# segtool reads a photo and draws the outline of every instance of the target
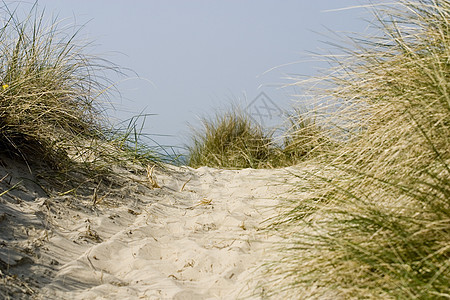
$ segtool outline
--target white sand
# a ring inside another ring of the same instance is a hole
[[[167,170],[157,170],[154,175],[161,188],[150,189],[146,175],[137,175],[121,170],[125,177],[115,182],[108,191],[99,191],[97,199],[100,203],[92,206],[92,193],[69,194],[50,198],[30,180],[23,180],[24,176],[33,179],[25,167],[3,158],[0,176],[9,175],[0,184],[1,192],[23,179],[18,187],[1,197],[0,208],[0,269],[5,270],[1,275],[4,285],[0,290],[0,297],[46,299],[233,299],[249,297],[255,299],[263,298],[263,292],[258,290],[256,276],[258,269],[268,255],[267,251],[277,238],[259,230],[263,221],[276,214],[276,205],[281,197],[291,197],[292,181],[297,179],[289,175],[288,169],[270,170],[220,170],[204,167],[196,170],[189,168],[168,166]]]

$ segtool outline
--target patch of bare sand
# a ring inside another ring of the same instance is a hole
[[[2,285],[0,296],[7,299],[212,299],[263,298],[263,291],[258,291],[258,280],[251,280],[267,255],[271,244],[279,239],[261,232],[261,222],[277,214],[276,207],[280,198],[291,197],[292,182],[298,179],[289,174],[289,169],[265,170],[221,170],[203,167],[195,170],[190,168],[169,166],[155,171],[155,178],[160,188],[152,189],[145,175],[118,169],[119,176],[112,181],[108,190],[87,192],[51,197],[37,185],[25,166],[3,159],[0,177],[7,176],[0,184],[1,193],[16,185],[12,190],[2,195],[0,205],[0,265]]]

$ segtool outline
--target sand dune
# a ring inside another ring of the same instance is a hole
[[[271,244],[278,239],[261,231],[262,222],[276,214],[276,206],[281,197],[291,197],[292,181],[299,180],[289,174],[289,169],[267,170],[221,170],[204,167],[195,170],[190,168],[169,166],[155,171],[154,177],[160,188],[152,189],[145,175],[137,175],[125,170],[118,170],[119,178],[109,190],[100,192],[97,199],[98,204],[93,205],[93,194],[85,193],[49,197],[34,183],[25,166],[3,159],[2,176],[9,174],[0,184],[3,191],[17,183],[16,188],[2,196],[0,210],[1,229],[0,262],[4,284],[0,291],[5,298],[66,299],[214,299],[263,298],[263,291],[258,291],[258,269],[267,257]]]

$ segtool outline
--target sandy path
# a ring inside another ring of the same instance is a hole
[[[248,286],[248,280],[252,278],[255,270],[264,258],[268,243],[276,238],[264,236],[258,230],[262,221],[274,215],[278,197],[284,196],[293,186],[282,184],[288,177],[286,170],[220,170],[208,168],[193,169],[171,167],[170,171],[156,173],[160,189],[129,188],[122,194],[123,204],[98,206],[91,209],[70,208],[70,197],[52,200],[52,204],[48,204],[47,211],[52,212],[52,205],[58,205],[59,219],[47,212],[47,218],[51,218],[52,231],[40,253],[41,261],[51,262],[50,278],[36,295],[42,299],[234,299],[249,296],[256,286]],[[35,203],[45,202],[45,198],[38,198]],[[257,293],[252,298],[261,298]],[[65,211],[61,212],[62,207],[66,207]]]

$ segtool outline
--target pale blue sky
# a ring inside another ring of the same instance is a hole
[[[278,88],[289,81],[283,78],[292,73],[314,75],[322,65],[317,62],[306,62],[309,51],[321,53],[329,47],[321,42],[328,39],[318,33],[327,33],[327,29],[342,31],[363,32],[367,25],[362,19],[367,16],[364,9],[355,9],[326,12],[330,10],[363,4],[361,0],[221,0],[75,0],[39,0],[39,6],[46,9],[47,15],[56,14],[78,25],[86,24],[81,34],[96,42],[92,51],[123,67],[132,69],[141,77],[119,82],[118,87],[122,94],[123,100],[116,99],[117,116],[123,119],[142,112],[158,115],[147,118],[144,130],[147,134],[171,135],[167,137],[152,136],[161,144],[182,145],[188,141],[189,129],[187,124],[199,125],[198,116],[210,115],[216,108],[225,108],[230,101],[241,103],[243,107],[263,91],[282,108],[289,107],[294,90]]]

